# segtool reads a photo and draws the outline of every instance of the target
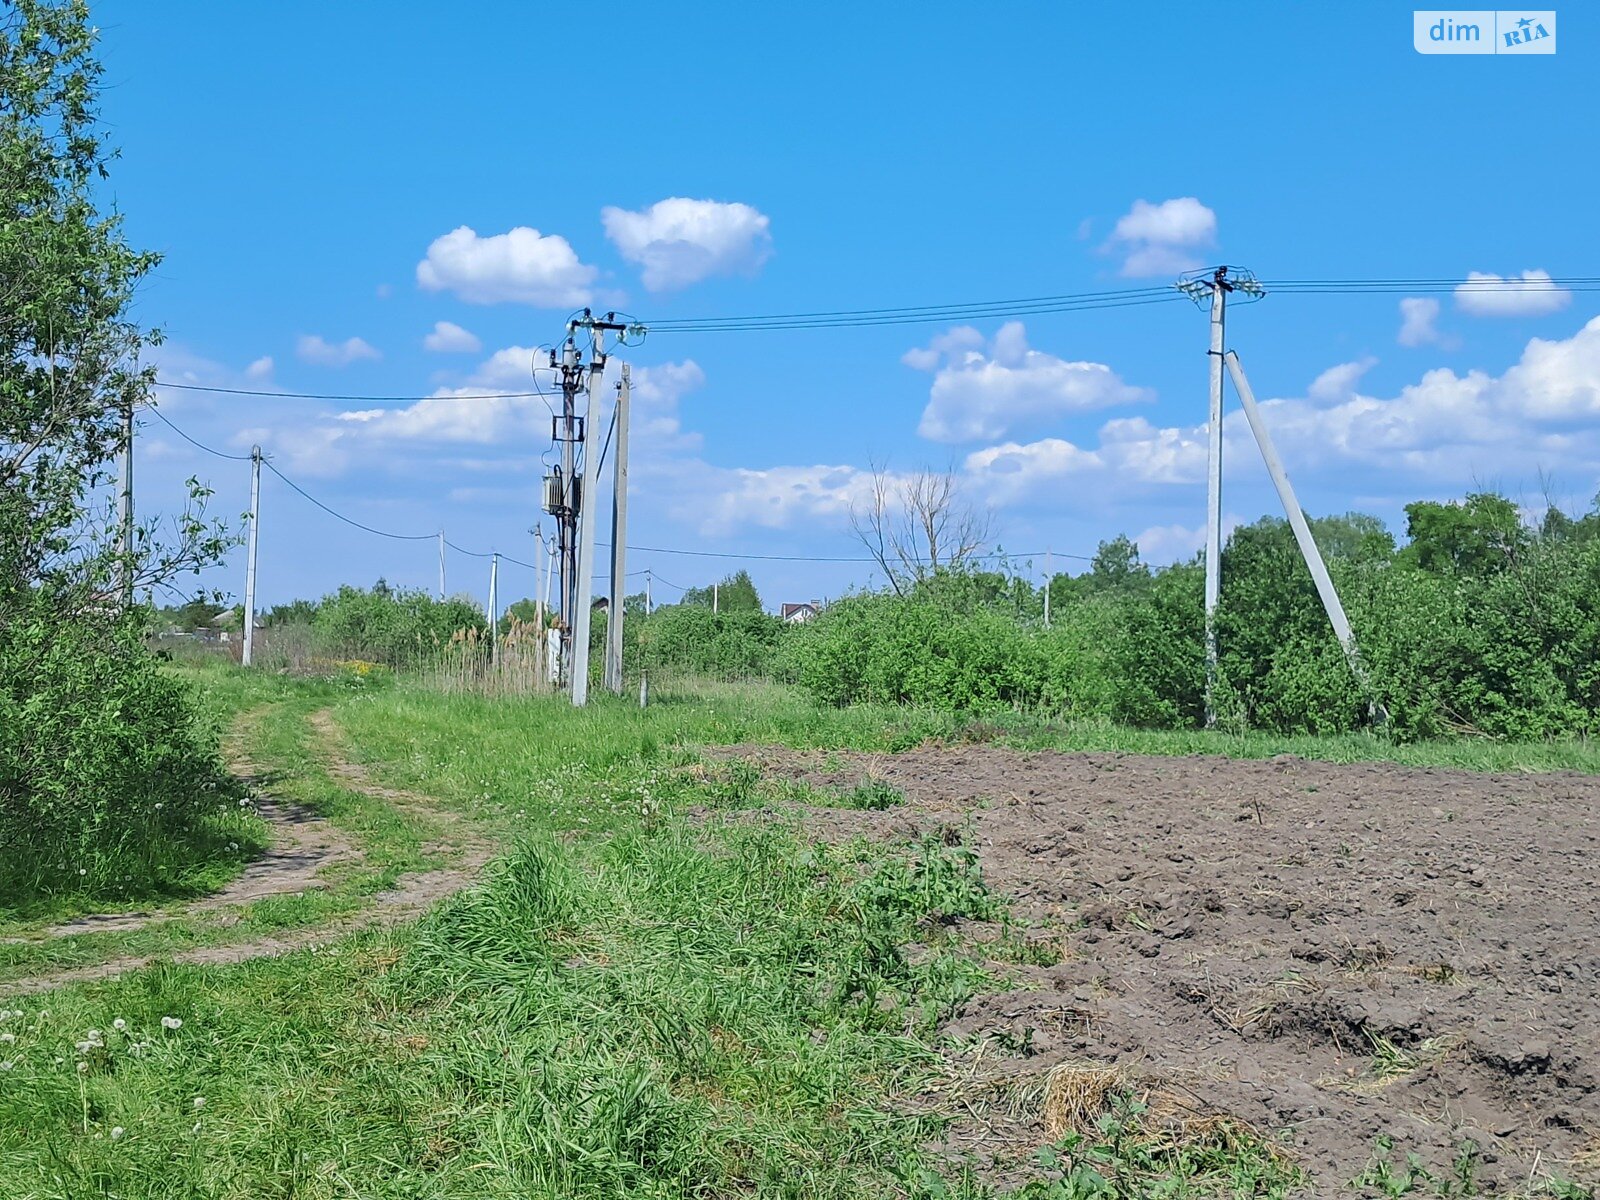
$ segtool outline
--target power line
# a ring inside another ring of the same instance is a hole
[[[547,394],[541,391],[523,392],[502,392],[454,395],[374,395],[311,393],[241,389],[177,383],[157,378],[156,387],[205,393],[283,399],[297,399],[372,403],[401,402],[415,403],[427,400],[448,401],[468,401],[521,398],[547,398]]]
[[[439,535],[435,533],[412,535],[399,534],[374,528],[347,516],[330,507],[310,494],[286,476],[268,460],[264,460],[264,465],[301,496],[320,509],[344,523],[384,538],[415,541],[432,540]]]
[[[154,406],[150,404],[146,410],[154,415],[183,439],[204,452],[219,458],[235,461],[251,461],[251,455],[236,455],[219,451],[199,441],[177,426]]]

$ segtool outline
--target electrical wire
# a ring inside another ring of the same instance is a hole
[[[263,464],[292,489],[318,508],[339,520],[363,531],[394,540],[420,541],[435,539],[437,534],[404,535],[378,529],[355,520],[340,513],[311,495],[281,472],[270,460],[263,459]]]
[[[185,441],[206,453],[222,459],[233,461],[251,461],[251,455],[236,455],[219,451],[199,441],[180,428],[168,418],[155,405],[150,405],[144,410],[154,415]]]
[[[157,387],[204,393],[282,399],[380,403],[400,402],[415,403],[428,400],[443,401],[472,401],[502,399],[544,398],[548,405],[548,396],[543,391],[478,393],[459,395],[378,395],[309,393],[242,389],[177,383],[157,378]],[[550,368],[534,365],[534,371]]]

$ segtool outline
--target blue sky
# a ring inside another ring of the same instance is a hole
[[[555,339],[576,301],[625,310],[643,320],[988,300],[1164,284],[1184,265],[1229,261],[1278,279],[1599,275],[1592,215],[1600,168],[1579,143],[1595,107],[1595,22],[1587,8],[1563,8],[1556,56],[1419,56],[1412,47],[1412,9],[1387,4],[614,6],[593,12],[533,4],[232,6],[106,0],[95,8],[108,75],[102,109],[123,155],[108,186],[135,242],[167,256],[139,297],[140,316],[168,336],[156,359],[169,380],[271,391],[408,396],[527,389],[531,349]],[[845,517],[875,461],[894,471],[951,466],[1008,551],[1090,555],[1099,539],[1127,532],[1158,562],[1193,552],[1204,512],[1205,320],[1187,303],[1005,320],[841,330],[656,334],[626,353],[638,376],[631,542],[735,554],[858,555]],[[1494,297],[1279,294],[1233,312],[1229,327],[1308,511],[1371,510],[1402,529],[1404,502],[1497,485],[1532,506],[1545,491],[1582,508],[1600,485],[1600,294],[1553,290]],[[201,442],[237,454],[257,439],[290,478],[355,519],[529,560],[549,421],[541,401],[344,403],[163,391],[161,411]],[[261,595],[266,604],[377,578],[432,587],[438,570],[432,544],[383,541],[331,521],[269,475],[263,491]],[[151,418],[142,429],[138,501],[147,514],[171,507],[189,473],[211,482],[222,515],[246,507],[247,465],[208,458]],[[870,578],[857,564],[748,562],[768,604],[837,594]],[[1225,513],[1247,522],[1276,505],[1237,415],[1229,418]],[[637,553],[629,566],[656,570],[660,601],[739,564]],[[452,555],[450,590],[484,591],[486,566]],[[509,567],[502,594],[532,592],[531,575]],[[207,580],[236,594],[242,557]]]

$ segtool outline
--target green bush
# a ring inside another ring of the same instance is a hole
[[[754,610],[715,613],[706,607],[682,604],[662,607],[647,617],[629,615],[624,622],[624,660],[642,665],[647,671],[674,670],[726,679],[771,678],[777,670],[778,649],[791,628],[776,617]]]
[[[240,807],[243,796],[225,772],[216,751],[216,732],[196,716],[190,688],[164,671],[143,644],[143,624],[136,615],[102,624],[12,620],[0,638],[0,908],[15,908],[70,894],[105,897],[184,893],[202,889],[218,862],[242,860],[249,852],[250,815]]]
[[[1223,553],[1223,597],[1217,618],[1219,660],[1218,715],[1225,726],[1326,735],[1366,726],[1374,701],[1388,712],[1394,733],[1410,738],[1473,734],[1513,740],[1600,733],[1600,509],[1578,521],[1553,511],[1539,531],[1508,525],[1506,501],[1478,494],[1459,504],[1412,504],[1409,544],[1402,550],[1377,519],[1355,514],[1310,522],[1356,633],[1371,690],[1360,685],[1334,635],[1287,521],[1269,518],[1236,530]],[[1052,624],[1042,625],[1042,590],[992,572],[945,572],[903,596],[890,592],[850,596],[791,634],[781,652],[780,671],[825,704],[908,703],[973,714],[1011,709],[1156,727],[1196,727],[1204,718],[1205,656],[1202,567],[1197,560],[1153,571],[1140,563],[1133,543],[1118,538],[1103,545],[1089,573],[1050,580]]]
[[[370,590],[347,586],[324,598],[317,607],[312,627],[318,647],[327,657],[378,662],[393,667],[413,666],[430,661],[459,633],[476,629],[481,637],[487,632],[487,617],[473,602],[458,597],[440,601],[422,590],[392,589],[381,585]]]

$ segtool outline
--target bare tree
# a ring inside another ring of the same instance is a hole
[[[942,570],[958,568],[973,560],[990,540],[991,525],[988,513],[969,506],[962,498],[954,469],[941,471],[921,470],[905,476],[892,475],[885,466],[872,464],[872,493],[869,503],[849,507],[852,530],[884,572],[896,593],[902,595]]]

